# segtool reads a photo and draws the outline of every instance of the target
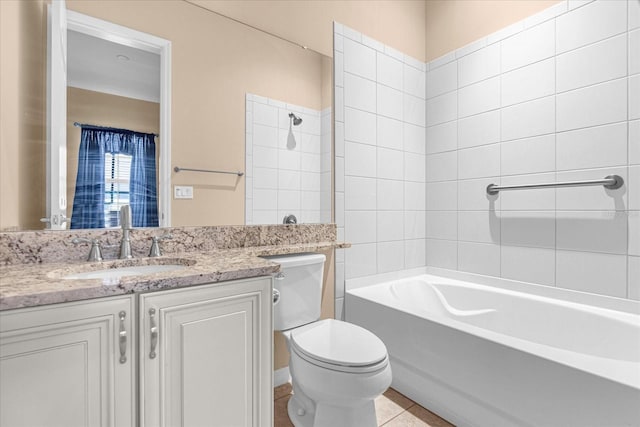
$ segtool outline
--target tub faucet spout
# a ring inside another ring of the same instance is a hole
[[[130,205],[125,205],[121,207],[119,214],[120,219],[120,223],[122,230],[122,238],[120,246],[120,252],[119,259],[129,259],[133,258],[131,251],[130,237],[129,233],[132,227],[131,220]]]

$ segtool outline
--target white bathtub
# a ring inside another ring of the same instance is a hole
[[[459,426],[596,426],[601,427],[640,426],[640,317],[633,302],[626,305],[633,308],[624,312],[571,302],[570,292],[541,287],[537,295],[428,275],[359,288],[347,292],[345,306],[346,320],[365,327],[379,336],[388,347],[393,373],[393,387]]]

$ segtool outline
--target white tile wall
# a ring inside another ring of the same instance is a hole
[[[430,84],[442,98],[428,107],[426,100],[427,84],[424,64],[342,25],[346,37],[344,41],[343,69],[335,65],[336,97],[344,92],[344,106],[336,102],[336,146],[338,142],[338,129],[344,129],[343,142],[344,150],[336,149],[335,159],[336,167],[336,217],[338,229],[353,246],[344,252],[344,259],[337,258],[336,262],[337,304],[344,294],[345,280],[347,289],[350,280],[370,275],[395,272],[426,265],[426,156],[427,150],[425,125],[427,108],[440,112],[442,124],[457,117],[457,93],[445,94],[457,90],[457,79],[449,74],[434,77]],[[442,135],[444,148],[456,149],[446,145],[456,131],[455,121]],[[338,271],[344,271],[344,275],[338,275]],[[336,55],[340,53],[336,44]]]
[[[458,265],[458,242],[454,240],[445,240],[427,239],[427,252],[428,265],[431,266],[449,269],[456,270]]]
[[[450,151],[431,155],[426,157],[426,178],[427,182],[454,180],[457,178],[457,159],[458,155],[457,151]]]
[[[563,1],[544,11],[427,64],[426,176],[427,186],[427,265],[640,300],[640,186],[640,29],[640,3],[636,0],[598,0],[581,3]],[[618,190],[590,187],[508,191],[490,197],[485,190],[490,183],[507,185],[602,178],[614,174],[622,176],[626,184]]]
[[[458,240],[463,241],[485,243],[498,243],[501,241],[500,236],[500,220],[493,211],[460,211],[458,214],[458,221],[457,228]]]
[[[506,246],[518,246],[548,248],[554,248],[556,241],[556,221],[554,212],[540,211],[500,211],[501,243]]]
[[[628,297],[631,299],[640,300],[640,256],[629,256],[628,259]]]
[[[627,33],[568,52],[557,57],[557,91],[561,92],[591,85],[626,76],[627,70]]]
[[[377,58],[377,81],[387,86],[398,90],[402,90],[403,84],[403,63],[400,61],[388,55],[380,54],[376,56]],[[371,78],[375,79],[376,75]]]
[[[491,176],[495,176],[500,174],[500,152],[501,148],[500,144],[494,144],[483,146],[466,149],[458,150],[458,179],[467,179]]]
[[[424,126],[417,125],[404,122],[403,127],[402,138],[404,151],[421,154],[426,154],[426,131]]]
[[[458,69],[458,86],[463,87],[478,82],[497,75],[500,73],[500,44],[494,44],[490,46],[465,56],[457,61]]]
[[[435,69],[434,71],[427,74],[426,85],[426,94],[429,99],[457,89],[458,69],[455,61]]]
[[[494,244],[478,243],[458,241],[458,270],[478,274],[493,276],[500,276],[500,245]]]
[[[382,147],[399,150],[403,150],[404,128],[402,121],[380,116],[371,115],[376,121],[377,125],[372,125],[372,123],[368,123],[368,118],[364,117],[348,117],[348,122],[354,121],[353,122],[352,126],[360,126],[367,125],[366,130],[373,132],[377,131],[377,146]],[[368,138],[369,141],[375,141],[375,133],[373,136]]]
[[[623,166],[627,164],[627,122],[622,122],[616,124],[594,127],[559,133],[556,138],[556,165],[558,170],[587,169],[614,166]],[[581,153],[577,157],[576,153]]]
[[[401,91],[392,88],[384,85],[378,84],[377,87],[377,107],[376,111],[378,115],[389,117],[394,119],[401,120],[403,116],[403,95]]]
[[[344,114],[345,118],[345,122],[342,126],[344,129],[344,141],[356,142],[365,144],[376,145],[376,118],[375,114],[351,108],[345,108]]]
[[[405,250],[405,260],[404,265],[405,269],[411,269],[425,266],[426,262],[426,239],[417,239],[413,240],[404,240]]]
[[[557,131],[563,131],[623,121],[627,119],[627,77],[576,90],[559,94],[556,99],[557,111]]]
[[[555,75],[556,63],[555,58],[551,58],[515,70],[501,75],[501,103],[502,107],[536,99],[554,94],[556,87],[556,79]]]
[[[458,148],[467,148],[499,142],[501,137],[501,110],[493,111],[481,114],[458,120],[457,124]],[[431,128],[427,128],[427,145],[431,144],[431,139],[429,133]],[[448,143],[455,148],[455,141]]]
[[[350,73],[372,80],[376,80],[376,51],[354,40],[348,38],[344,40],[344,71]]]
[[[501,111],[501,132],[502,140],[504,141],[552,133],[556,131],[556,97],[550,96],[504,108]]]
[[[331,153],[331,116],[330,109],[317,111],[252,94],[246,94],[246,150],[247,154],[245,192],[245,224],[280,224],[284,215],[295,214],[299,222],[329,222],[331,217],[330,179],[331,162],[323,160],[323,156],[330,159]],[[289,116],[290,111],[301,117],[303,121],[300,126],[289,128]]]
[[[456,91],[437,96],[426,100],[426,115],[427,127],[457,119],[457,114],[458,102],[457,93]]]
[[[504,175],[510,175],[536,173],[552,171],[556,170],[555,153],[556,149],[555,145],[556,136],[553,134],[543,136],[523,139],[507,142],[502,144],[500,154],[501,158],[500,165],[500,172]]]
[[[458,91],[458,117],[461,118],[489,111],[500,107],[500,77],[496,77],[464,87],[461,87]]]
[[[458,132],[458,127],[456,121],[452,121],[450,122],[430,127],[429,127],[426,134],[426,140],[428,143],[426,146],[426,153],[430,154],[454,150],[457,148]]]
[[[627,296],[627,256],[587,252],[556,250],[556,286],[586,292],[603,294],[623,298]]]
[[[640,300],[640,195],[640,115],[640,2],[633,0],[598,0],[587,2],[568,0],[424,65],[347,27],[337,26],[346,36],[336,35],[336,217],[339,234],[354,237],[354,247],[337,256],[339,279],[351,279],[428,265]],[[485,194],[490,183],[507,185],[601,178],[614,173],[626,179],[621,190],[586,187],[502,192],[492,196]],[[344,285],[340,282],[336,296],[342,301]]]
[[[555,283],[555,250],[539,248],[510,246],[504,245],[501,249],[501,274],[503,278],[527,282],[553,286]]]
[[[345,73],[344,76],[344,102],[346,107],[352,107],[361,110],[376,113],[376,86],[375,82],[353,74]]]
[[[383,210],[402,210],[405,204],[404,189],[404,181],[377,179],[377,199],[376,209],[380,211]]]
[[[607,38],[627,31],[627,3],[623,0],[599,0],[563,15],[559,16],[556,20],[557,41],[556,46],[558,54],[560,53],[603,40]]]
[[[540,24],[499,42],[501,47],[501,71],[504,73],[529,64],[551,57],[555,54],[555,23],[553,19],[544,23]]]

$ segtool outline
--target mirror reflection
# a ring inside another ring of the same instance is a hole
[[[159,226],[158,209],[158,157],[160,153],[158,136],[160,125],[160,55],[106,40],[76,31],[67,30],[67,123],[73,125],[67,127],[67,215],[72,229],[119,227],[120,207],[130,205],[134,227],[155,227]]]
[[[246,102],[247,118],[246,151],[247,155],[246,204],[246,224],[310,223],[331,222],[331,109],[315,110],[248,93]]]
[[[94,86],[71,82],[67,90],[66,149],[66,217],[72,217],[76,188],[82,128],[73,123],[120,129],[144,134],[155,134],[157,174],[155,178],[159,200],[166,193],[169,203],[164,224],[174,226],[244,224],[248,210],[254,206],[253,191],[248,185],[253,176],[252,152],[246,152],[247,116],[247,93],[296,106],[291,112],[302,118],[309,111],[324,111],[331,106],[331,59],[189,3],[173,1],[140,1],[120,2],[98,1],[66,1],[67,9],[171,41],[170,80],[171,84],[170,103],[171,116],[168,136],[172,142],[165,165],[160,162],[163,133],[158,126],[161,103],[147,96],[103,89],[110,84],[104,77],[94,79]],[[2,103],[1,178],[3,182],[14,182],[14,186],[4,185],[0,200],[0,231],[42,229],[46,225],[39,220],[46,216],[46,101],[47,77],[46,66],[47,0],[2,1]],[[321,214],[318,204],[308,205],[300,198],[299,205],[283,208],[288,213],[299,213],[299,222],[330,221],[330,213]],[[245,176],[172,171],[174,167],[245,171]],[[98,54],[84,59],[111,77],[130,76],[129,72],[97,63]],[[111,178],[113,191],[103,196],[126,201],[125,186],[115,174]],[[113,109],[122,117],[117,120],[105,120],[109,103],[105,97],[133,105]],[[326,169],[305,171],[301,156],[312,153],[300,151],[300,169],[290,171],[289,176],[298,175],[301,187],[305,172],[331,175]],[[108,159],[112,165],[127,169],[123,153],[115,153]],[[294,126],[292,134],[301,150],[307,132]],[[116,53],[113,67],[123,67],[127,61],[117,55],[129,57],[129,64],[136,61],[128,53]],[[176,198],[175,186],[190,188],[191,198]],[[136,78],[131,86],[139,90],[155,78]],[[70,34],[68,47],[70,60],[77,52]],[[267,222],[267,218],[251,218],[247,217],[247,223]],[[114,225],[109,218],[116,215],[106,212],[104,226]],[[279,210],[268,221],[282,223]],[[302,210],[315,211],[305,218]],[[168,177],[162,180],[163,169]],[[288,133],[288,116],[285,128]]]

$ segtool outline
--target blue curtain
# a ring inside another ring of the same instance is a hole
[[[155,146],[154,135],[119,129],[83,125],[79,153],[78,171],[71,223],[71,229],[88,228],[104,228],[105,168],[105,153],[131,155],[132,159],[130,182],[130,202],[132,214],[132,223],[134,227],[158,227],[158,221]]]
[[[147,134],[135,133],[131,135],[131,143],[130,145],[132,158],[130,182],[130,202],[132,218],[132,223],[134,227],[158,227],[158,212],[157,195],[156,172],[156,162],[154,134]]]

